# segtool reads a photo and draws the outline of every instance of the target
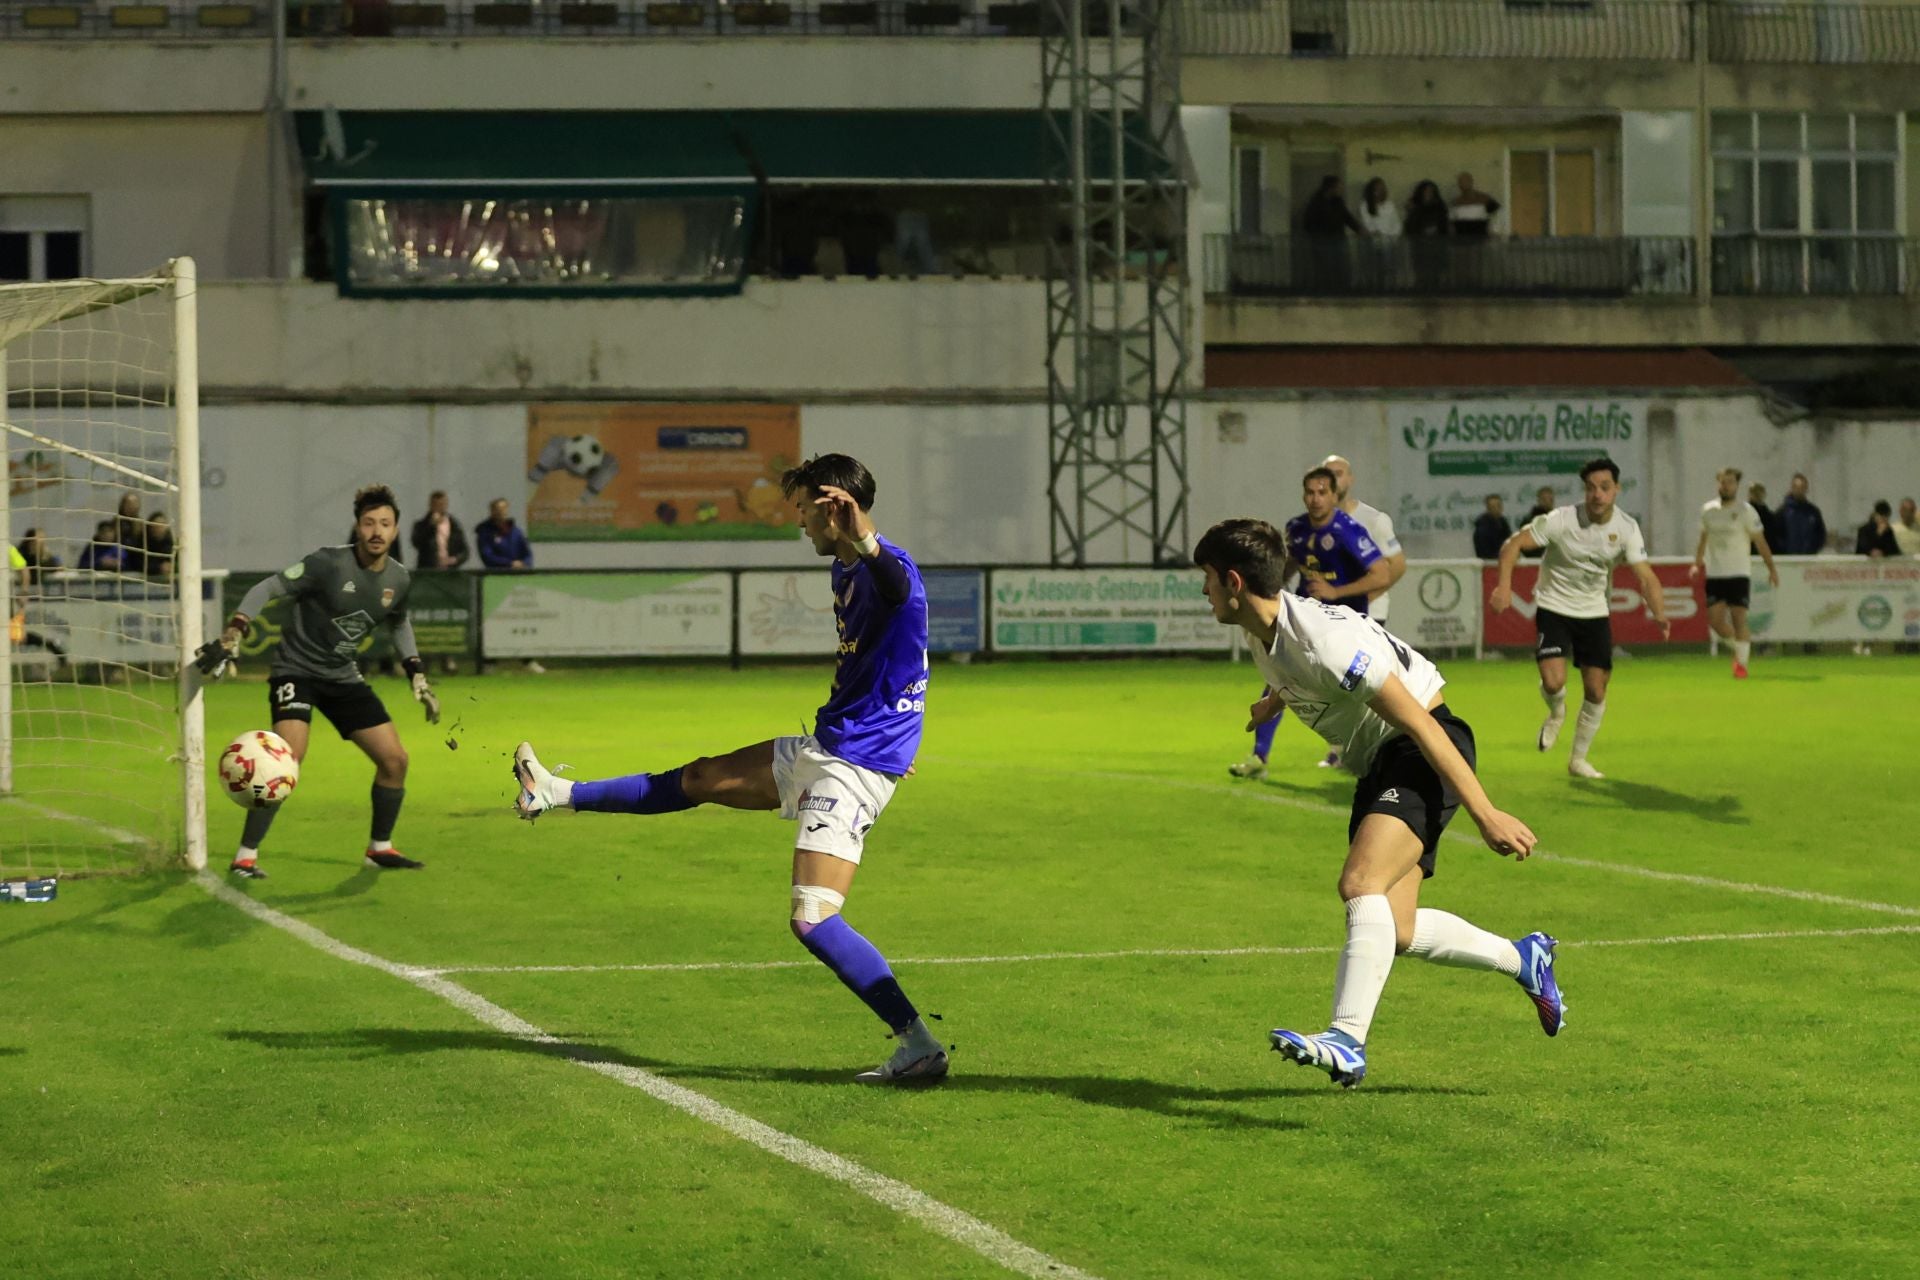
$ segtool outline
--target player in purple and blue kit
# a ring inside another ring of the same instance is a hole
[[[1365,616],[1370,595],[1392,586],[1392,568],[1366,531],[1357,521],[1340,509],[1335,472],[1323,466],[1308,471],[1303,478],[1303,500],[1307,512],[1287,522],[1284,533],[1289,573],[1297,575],[1292,594],[1344,605]],[[1252,755],[1228,769],[1233,777],[1256,780],[1263,778],[1282,714],[1255,727]]]
[[[930,1083],[946,1076],[949,1056],[906,998],[882,954],[839,915],[861,859],[865,837],[912,766],[920,744],[928,679],[926,595],[919,571],[903,549],[878,537],[870,516],[876,485],[866,467],[847,455],[825,453],[784,473],[783,492],[797,507],[806,535],[819,555],[833,556],[832,579],[839,644],[834,684],[810,735],[776,738],[664,772],[573,784],[543,768],[525,741],[515,750],[516,810],[529,821],[552,809],[643,814],[672,813],[709,803],[742,809],[775,811],[798,824],[793,858],[791,927],[796,937],[888,1025],[900,1045],[887,1062],[855,1079],[867,1084]]]

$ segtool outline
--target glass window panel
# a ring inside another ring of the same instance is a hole
[[[1797,152],[1801,149],[1800,118],[1797,113],[1761,113],[1758,118],[1759,147],[1763,150]]]
[[[81,276],[81,233],[76,231],[50,231],[45,234],[46,278],[50,280],[73,279]]]
[[[1796,231],[1800,229],[1799,206],[1799,162],[1790,160],[1759,161],[1759,190],[1757,227],[1763,231]]]
[[[1547,153],[1542,151],[1514,151],[1509,154],[1509,226],[1514,237],[1544,236],[1550,233]]]
[[[1752,193],[1753,165],[1752,161],[1719,159],[1714,162],[1714,231],[1726,233],[1748,233],[1754,229]]]
[[[1857,229],[1863,232],[1891,232],[1897,229],[1895,164],[1891,161],[1865,160],[1857,163]]]
[[[1811,164],[1813,230],[1820,232],[1851,232],[1853,228],[1852,199],[1852,166],[1847,160],[1816,160]]]
[[[1891,154],[1897,151],[1896,118],[1889,116],[1856,116],[1855,121],[1855,149],[1859,151],[1877,151]]]
[[[1753,115],[1745,112],[1714,112],[1711,117],[1711,146],[1716,153],[1732,151],[1748,151],[1752,149]]]
[[[0,280],[11,281],[25,281],[29,279],[30,269],[30,233],[21,231],[0,231]]]
[[[1849,118],[1846,114],[1828,115],[1808,115],[1807,128],[1809,149],[1816,151],[1846,151],[1852,149],[1849,131]]]

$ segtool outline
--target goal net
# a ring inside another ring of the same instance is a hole
[[[0,860],[0,876],[49,876],[136,872],[171,865],[204,866],[204,754],[195,674],[186,660],[203,633],[193,264],[183,258],[147,278],[0,285],[0,433],[6,464],[0,519],[11,550],[0,597]]]

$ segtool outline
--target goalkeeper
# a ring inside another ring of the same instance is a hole
[[[403,800],[408,757],[385,706],[357,669],[356,657],[363,639],[382,623],[388,624],[416,700],[423,705],[429,724],[439,721],[439,706],[427,680],[406,610],[410,572],[389,554],[397,537],[399,513],[391,488],[375,484],[355,493],[352,543],[318,549],[290,567],[252,587],[220,635],[197,652],[202,673],[217,678],[232,663],[252,621],[269,601],[283,597],[290,599],[269,679],[272,728],[304,761],[313,711],[319,710],[343,738],[356,744],[376,765],[371,794],[372,822],[365,863],[380,869],[417,869],[424,865],[393,848],[392,837]],[[266,878],[256,858],[278,808],[250,809],[230,873],[248,879]]]

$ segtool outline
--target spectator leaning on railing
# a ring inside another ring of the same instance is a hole
[[[1827,529],[1821,509],[1808,498],[1809,482],[1805,474],[1797,473],[1792,477],[1789,494],[1779,511],[1782,535],[1781,553],[1791,555],[1816,555],[1824,551],[1827,541]]]
[[[1765,543],[1774,554],[1784,554],[1782,534],[1778,513],[1765,503],[1766,490],[1764,485],[1757,482],[1749,486],[1748,501],[1761,520]]]
[[[1920,516],[1916,516],[1916,503],[1914,498],[1908,497],[1901,501],[1898,511],[1898,518],[1892,523],[1892,531],[1901,556],[1920,557]]]
[[[1875,502],[1870,518],[1857,530],[1855,553],[1876,558],[1900,556],[1901,552],[1893,531],[1891,506],[1885,499]]]
[[[494,499],[490,505],[488,519],[475,525],[475,538],[480,559],[488,572],[529,570],[533,563],[533,554],[526,534],[514,523],[507,500],[503,497]],[[530,674],[544,674],[546,668],[535,659],[529,657],[523,665]]]
[[[1505,516],[1503,498],[1498,494],[1488,494],[1485,500],[1485,510],[1476,519],[1472,536],[1476,558],[1483,560],[1497,560],[1502,545],[1512,533],[1510,521]]]

